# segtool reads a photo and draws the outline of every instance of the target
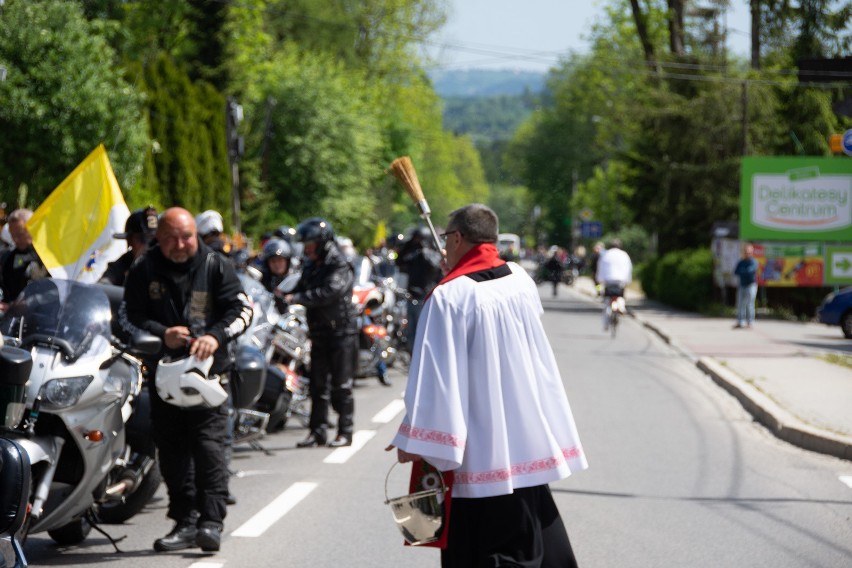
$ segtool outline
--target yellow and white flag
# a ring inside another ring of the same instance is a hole
[[[381,246],[385,241],[387,237],[387,230],[386,225],[384,221],[380,221],[377,225],[373,241],[373,246]]]
[[[129,212],[102,143],[54,190],[36,210],[27,224],[36,251],[52,277],[85,282],[96,282],[104,272],[108,263],[116,259],[126,251],[126,241],[112,238],[114,233],[123,231]]]

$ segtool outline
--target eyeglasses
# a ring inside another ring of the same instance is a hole
[[[453,231],[448,231],[443,233],[439,235],[442,243],[445,247],[447,240],[447,236],[452,235],[450,234],[459,233],[460,235],[460,231],[456,230],[451,230]]]

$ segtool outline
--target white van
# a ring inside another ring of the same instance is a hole
[[[498,235],[497,247],[498,251],[501,256],[511,247],[518,260],[522,257],[521,244],[521,239],[517,234],[503,233]]]

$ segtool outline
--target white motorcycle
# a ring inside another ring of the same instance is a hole
[[[141,362],[128,351],[138,355],[158,353],[162,340],[148,334],[130,340],[130,346],[122,346],[112,337],[110,325],[110,304],[104,291],[95,286],[62,280],[42,279],[30,283],[0,319],[0,331],[8,344],[30,353],[33,365],[14,415],[7,414],[1,435],[16,441],[26,453],[31,466],[31,488],[28,498],[29,513],[19,534],[25,539],[28,534],[45,532],[59,544],[75,544],[84,540],[97,520],[95,510],[99,504],[117,500],[136,489],[144,472],[130,472],[127,461],[129,452],[125,437],[125,425],[133,411],[133,402],[142,385]]]

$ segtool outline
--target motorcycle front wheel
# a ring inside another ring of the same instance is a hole
[[[268,411],[270,417],[266,429],[267,433],[272,433],[284,430],[287,422],[292,397],[292,393],[289,390],[285,389],[278,393],[273,405]]]
[[[74,545],[84,541],[93,527],[85,517],[81,517],[59,528],[47,531],[49,536],[59,545]]]

